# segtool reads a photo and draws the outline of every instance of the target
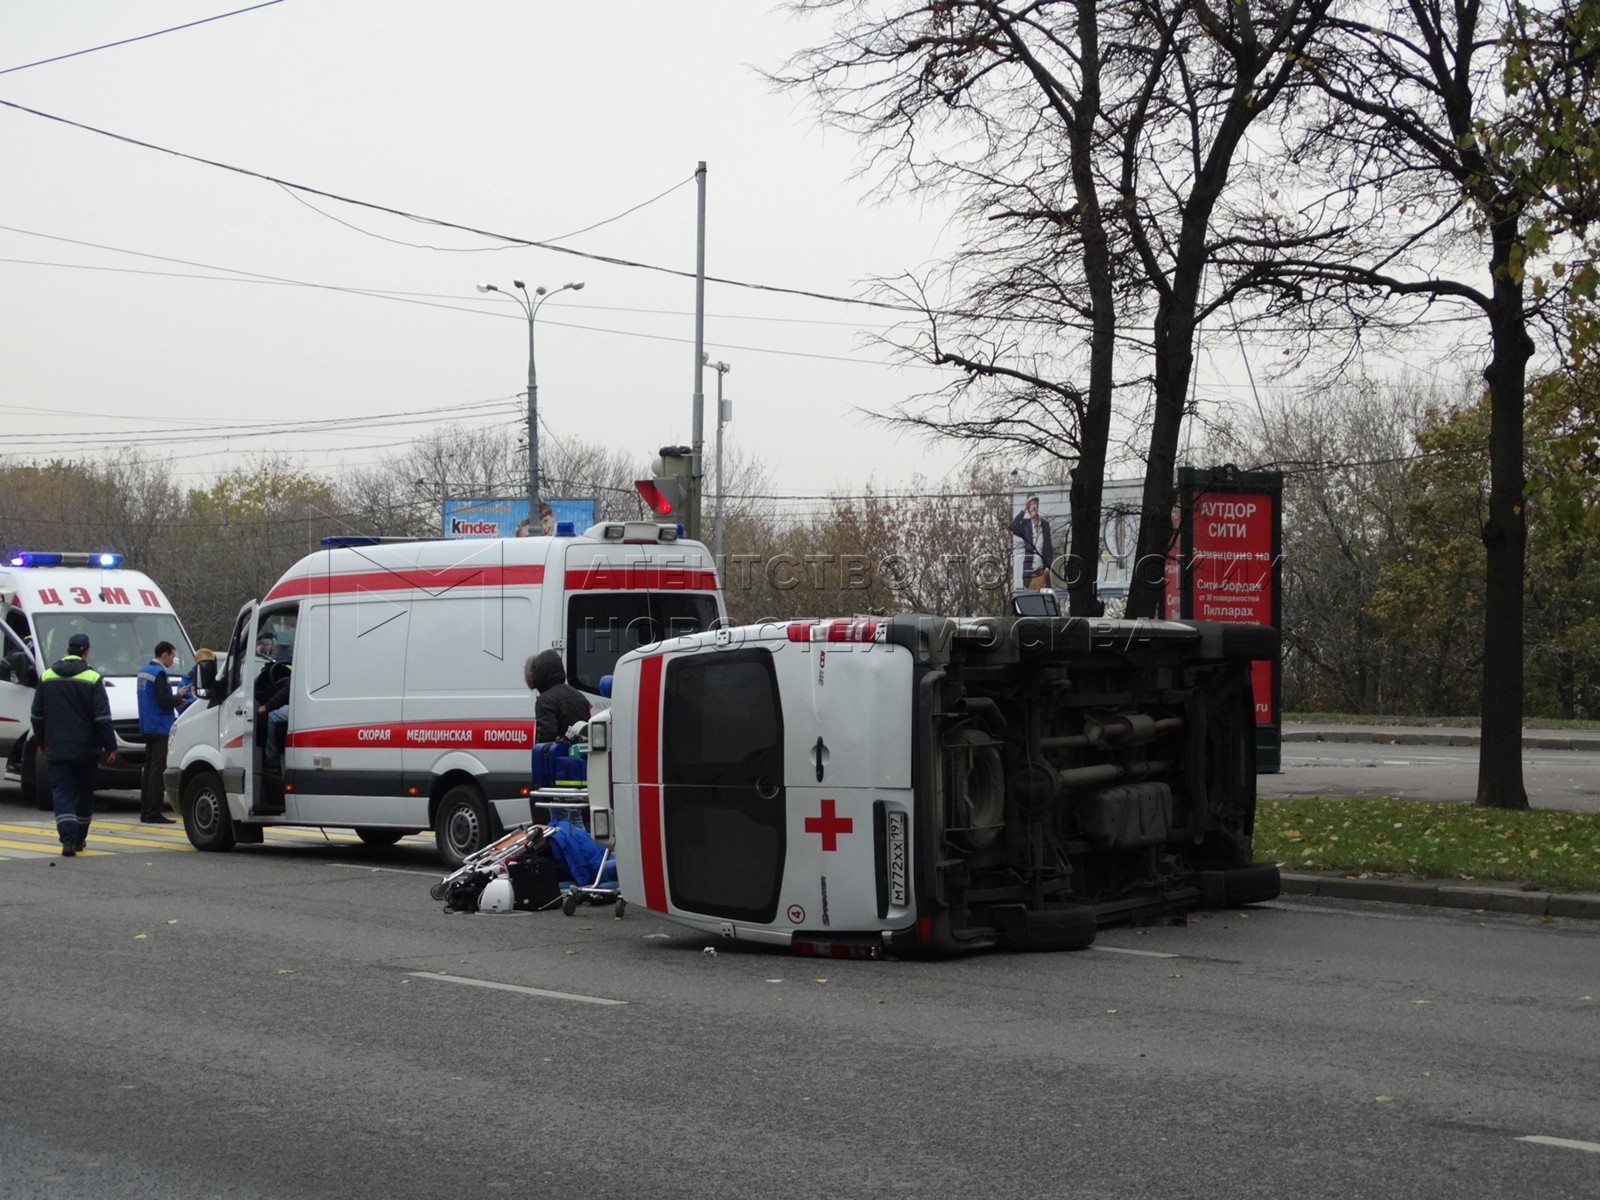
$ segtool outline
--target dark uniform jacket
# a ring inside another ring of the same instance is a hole
[[[53,665],[43,674],[35,691],[31,714],[34,737],[43,746],[49,761],[96,759],[102,751],[109,754],[116,750],[116,741],[108,699],[102,677],[80,657],[69,655]]]
[[[528,685],[539,692],[535,707],[535,742],[552,742],[564,740],[563,736],[574,723],[589,720],[592,707],[582,694],[565,682],[566,677],[559,652],[549,648],[533,658],[526,672]]]

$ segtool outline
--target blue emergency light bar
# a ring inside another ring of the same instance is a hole
[[[109,569],[119,567],[125,559],[123,555],[114,553],[44,552],[22,551],[11,556],[8,564],[14,567],[93,566]]]
[[[555,536],[560,537],[576,537],[575,523],[570,521],[561,521],[556,524],[555,531]]]
[[[328,548],[374,546],[380,544],[381,539],[375,536],[342,535],[325,537],[320,540],[321,545]]]

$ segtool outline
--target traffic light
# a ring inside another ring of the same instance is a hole
[[[662,447],[660,454],[652,464],[653,480],[636,480],[636,488],[654,515],[685,525],[692,524],[691,513],[694,507],[694,480],[692,476],[692,449],[687,446]]]

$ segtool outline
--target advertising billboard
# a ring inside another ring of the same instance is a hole
[[[445,499],[443,507],[443,533],[446,538],[502,538],[516,536],[529,515],[528,499]],[[570,523],[574,532],[582,533],[597,522],[597,503],[592,499],[551,498],[543,501],[552,511],[555,524]],[[541,531],[535,522],[523,532],[537,534]]]
[[[1063,485],[1048,485],[1012,492],[1012,588],[1029,587],[1028,568],[1037,569],[1033,556],[1046,553],[1042,543],[1029,550],[1029,541],[1043,541],[1030,530],[1026,538],[1021,531],[1030,522],[1026,505],[1031,498],[1038,497],[1038,515],[1049,544],[1050,571],[1047,586],[1054,589],[1066,588],[1066,574],[1073,566],[1067,561],[1071,550],[1070,487]],[[1098,593],[1101,598],[1125,597],[1133,570],[1143,486],[1143,479],[1105,480],[1102,496],[1100,549],[1097,569]]]
[[[1167,566],[1167,616],[1195,620],[1259,624],[1281,629],[1281,472],[1242,472],[1226,467],[1211,470],[1183,468],[1178,472],[1177,547]],[[1277,772],[1281,765],[1281,652],[1277,658],[1252,662],[1252,690],[1256,709],[1259,772]]]

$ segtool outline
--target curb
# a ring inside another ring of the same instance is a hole
[[[1472,732],[1421,732],[1353,729],[1347,730],[1299,729],[1285,727],[1281,733],[1281,742],[1363,743],[1402,746],[1479,746],[1480,734]],[[1574,737],[1542,733],[1522,736],[1521,742],[1523,749],[1553,749],[1577,751],[1600,752],[1600,737]]]
[[[1515,887],[1468,884],[1444,884],[1422,880],[1381,879],[1282,872],[1282,894],[1372,901],[1519,914],[1549,918],[1600,920],[1600,894],[1527,891]]]

